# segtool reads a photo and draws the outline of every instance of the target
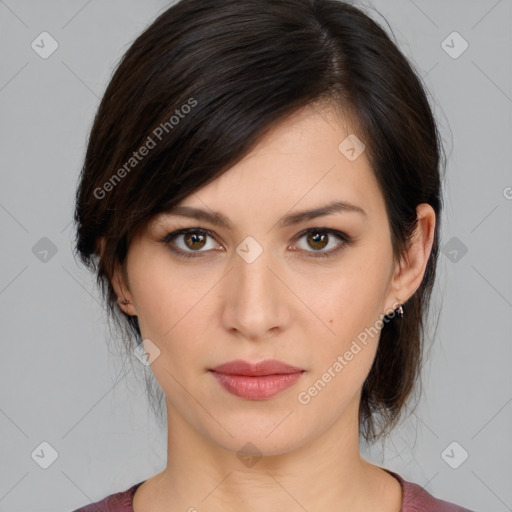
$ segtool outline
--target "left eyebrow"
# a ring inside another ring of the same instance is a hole
[[[278,223],[280,227],[287,227],[320,217],[340,212],[349,213],[357,213],[365,217],[367,216],[366,212],[359,206],[343,201],[335,201],[317,208],[296,212],[283,216]],[[208,222],[214,225],[231,229],[232,225],[229,219],[219,212],[213,212],[189,206],[174,206],[164,213],[171,215],[182,216]]]
[[[324,206],[308,210],[301,211],[286,215],[279,222],[279,227],[286,227],[319,217],[341,212],[348,213],[357,213],[365,217],[367,216],[366,212],[359,206],[343,201],[334,201]]]

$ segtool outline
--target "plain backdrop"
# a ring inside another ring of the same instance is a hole
[[[163,470],[166,462],[166,435],[148,409],[143,384],[107,344],[109,332],[93,277],[73,257],[73,200],[92,119],[114,67],[135,37],[171,3],[161,0],[7,0],[0,3],[0,157],[1,161],[0,216],[1,239],[0,298],[3,356],[0,361],[0,512],[66,512],[126,488]],[[389,21],[399,45],[419,71],[431,95],[448,156],[438,280],[433,298],[435,309],[442,313],[429,324],[431,352],[424,375],[424,393],[416,411],[383,443],[362,450],[368,458],[425,487],[431,494],[478,511],[512,511],[512,342],[512,58],[512,0],[381,0],[359,4],[375,8]],[[387,25],[376,12],[368,11],[389,33]]]

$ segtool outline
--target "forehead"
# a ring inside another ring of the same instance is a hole
[[[326,205],[337,201],[349,203],[363,210],[370,216],[383,213],[384,202],[368,160],[363,143],[358,146],[359,137],[352,132],[351,124],[332,109],[309,106],[292,114],[272,127],[263,135],[246,156],[220,176],[181,201],[178,206],[189,206],[217,212],[226,212],[227,217],[238,217],[258,212],[259,219],[281,217],[285,212],[301,211]],[[351,145],[355,151],[347,152]]]
[[[243,195],[250,200],[250,196],[272,199],[298,198],[304,196],[304,200],[331,190],[335,194],[350,194],[351,198],[362,200],[365,195],[370,197],[378,191],[375,177],[366,154],[361,135],[357,136],[349,122],[330,109],[309,106],[284,119],[267,131],[249,153],[230,169],[215,180],[201,189],[201,196],[221,194],[235,188],[238,196]],[[351,152],[351,145],[355,151]]]

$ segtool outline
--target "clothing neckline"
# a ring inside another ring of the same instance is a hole
[[[389,470],[385,468],[381,468],[395,478],[399,482],[401,489],[401,501],[400,512],[402,512],[405,508],[409,501],[409,494],[408,487],[403,479],[400,475]]]
[[[401,489],[401,503],[400,512],[402,512],[409,500],[409,495],[408,488],[405,484],[405,482],[402,477],[398,474],[385,468],[380,467],[385,471],[392,476],[399,482]],[[133,499],[136,491],[146,480],[137,483],[128,489],[126,496],[127,496],[127,505],[129,505],[129,511],[134,512],[133,507]]]

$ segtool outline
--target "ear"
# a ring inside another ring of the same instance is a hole
[[[114,268],[113,275],[108,276],[118,298],[118,304],[120,309],[130,316],[136,316],[137,314],[133,303],[133,299],[128,285],[128,278],[125,267],[121,267],[116,261]],[[103,236],[97,241],[96,250],[101,260],[103,256],[105,248],[105,240]],[[128,301],[130,304],[120,304],[123,300]]]
[[[391,303],[386,311],[393,311],[397,306],[407,301],[415,292],[420,287],[430,255],[433,243],[436,223],[436,216],[432,206],[426,203],[422,203],[416,208],[418,222],[417,227],[405,253],[396,267],[392,280],[390,284],[390,289],[388,298]]]

